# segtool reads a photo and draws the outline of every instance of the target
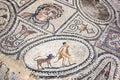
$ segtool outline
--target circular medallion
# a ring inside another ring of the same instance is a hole
[[[93,22],[101,24],[107,24],[113,20],[115,15],[114,16],[114,11],[110,4],[106,1],[102,0],[103,1],[97,1],[91,0],[93,1],[88,0],[90,1],[84,0],[77,0],[77,6],[81,14],[86,18]]]
[[[4,1],[0,1],[0,36],[4,35],[7,31],[9,31],[12,26],[13,28],[13,24],[14,24],[16,19],[14,7],[10,2]]]
[[[54,76],[50,78],[65,77],[76,74],[77,72],[82,70],[82,68],[84,68],[90,64],[95,57],[95,53],[92,47],[89,43],[84,40],[83,39],[72,36],[53,36],[53,37],[42,39],[44,40],[40,41],[39,40],[29,46],[23,50],[24,56],[24,62],[27,68],[40,74],[37,74],[42,78],[49,78],[49,76]]]

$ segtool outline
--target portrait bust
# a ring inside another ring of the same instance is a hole
[[[63,7],[57,4],[53,3],[54,4],[43,4],[37,7],[37,10],[36,8],[35,13],[33,13],[25,12],[21,14],[22,17],[28,20],[34,24],[35,24],[40,27],[40,28],[45,30],[49,32],[54,32],[55,30],[55,28],[53,24],[49,22],[50,20],[59,18],[60,17],[61,17],[64,11],[62,8]]]

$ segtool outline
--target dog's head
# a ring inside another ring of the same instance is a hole
[[[50,54],[46,57],[48,57],[48,59],[51,59],[56,57],[52,55],[54,54]]]

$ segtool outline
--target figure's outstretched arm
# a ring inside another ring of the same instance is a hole
[[[58,54],[61,53],[63,51],[63,47],[61,47],[58,51],[57,55]]]

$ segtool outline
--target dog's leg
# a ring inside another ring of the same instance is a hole
[[[39,63],[37,63],[38,71],[39,69]]]
[[[49,68],[49,63],[47,61],[47,65]]]
[[[51,62],[49,63],[52,68]]]
[[[42,63],[40,63],[41,68],[44,69],[42,66]]]
[[[48,68],[49,66],[52,67],[51,63],[49,61],[48,64]]]

